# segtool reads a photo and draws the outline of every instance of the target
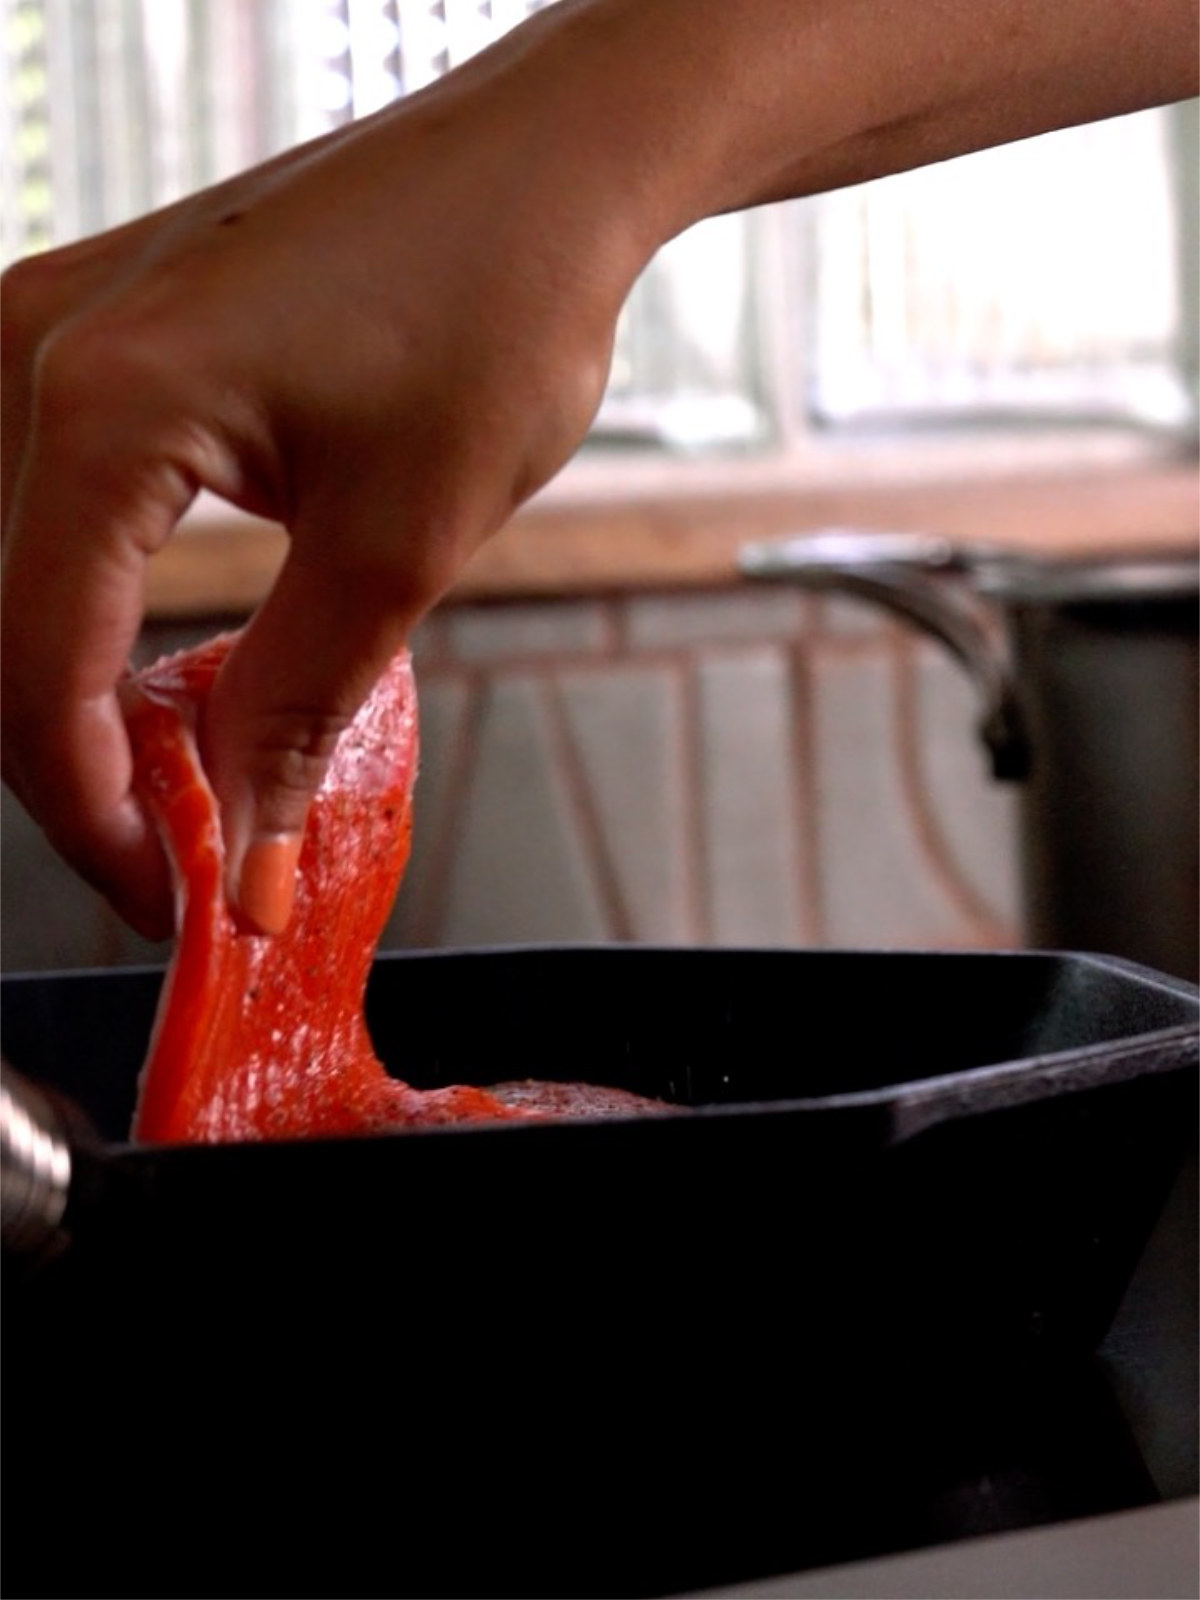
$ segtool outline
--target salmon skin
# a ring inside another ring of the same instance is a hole
[[[523,1114],[480,1089],[463,1085],[422,1092],[391,1077],[374,1055],[362,1005],[375,949],[408,859],[418,750],[417,702],[408,652],[397,656],[341,739],[311,808],[300,858],[294,910],[285,934],[266,938],[240,927],[226,902],[225,859],[216,801],[201,765],[196,732],[207,696],[236,635],[228,634],[148,667],[133,679],[125,713],[134,757],[134,791],[161,831],[176,885],[176,941],[139,1086],[132,1136],[139,1142],[192,1143],[339,1136]]]

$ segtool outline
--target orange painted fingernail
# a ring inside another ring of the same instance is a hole
[[[290,918],[295,895],[297,866],[303,837],[297,834],[281,834],[255,838],[247,848],[243,861],[239,884],[238,905],[242,913],[262,934],[275,935],[283,933]]]

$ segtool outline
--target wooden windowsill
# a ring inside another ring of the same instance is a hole
[[[980,541],[1058,556],[1081,556],[1132,546],[1196,549],[1200,477],[1195,461],[1163,459],[924,476],[895,471],[786,478],[742,472],[620,476],[610,470],[607,490],[589,488],[586,479],[536,498],[478,553],[449,598],[449,602],[724,586],[737,581],[738,548],[747,541],[792,535],[831,526],[934,532],[962,541]],[[248,613],[267,592],[287,542],[281,528],[213,504],[193,516],[149,566],[148,612],[159,618]]]

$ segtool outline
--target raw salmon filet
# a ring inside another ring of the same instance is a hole
[[[366,1133],[390,1128],[515,1115],[498,1100],[473,1086],[419,1091],[391,1077],[377,1060],[364,1022],[363,999],[374,951],[408,858],[418,749],[417,706],[410,660],[405,652],[396,658],[339,742],[310,814],[301,855],[294,912],[285,935],[270,938],[247,932],[236,924],[224,892],[224,854],[216,804],[198,755],[196,729],[205,700],[235,636],[225,635],[191,651],[163,659],[136,676],[127,711],[137,794],[160,828],[177,883],[176,940],[140,1085],[133,1137],[145,1142],[214,1142]]]
[[[198,753],[197,728],[214,679],[236,636],[226,634],[200,647],[159,661],[133,678],[126,704],[136,794],[161,831],[176,884],[176,939],[140,1084],[132,1136],[153,1143],[217,1142],[339,1136],[479,1120],[631,1115],[674,1108],[618,1089],[584,1084],[530,1081],[495,1085],[495,1093],[466,1085],[421,1091],[391,1076],[376,1058],[364,1019],[364,996],[374,952],[408,860],[418,749],[417,701],[410,658],[399,654],[341,739],[311,809],[299,863],[295,906],[285,934],[266,938],[241,928],[227,905],[224,884],[225,859],[217,808]]]

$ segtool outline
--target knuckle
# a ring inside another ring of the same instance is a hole
[[[6,372],[28,371],[39,394],[78,396],[83,400],[109,400],[129,364],[144,365],[154,358],[156,341],[150,328],[137,326],[148,321],[135,305],[119,299],[92,301],[94,283],[69,248],[19,260],[5,269],[0,284],[0,323]]]
[[[274,713],[256,734],[251,781],[255,792],[259,826],[271,831],[290,832],[302,827],[309,803],[320,786],[340,738],[351,718],[297,707]]]
[[[46,338],[38,357],[37,380],[40,401],[49,408],[70,413],[77,406],[127,395],[150,379],[160,383],[171,370],[167,357],[151,334],[132,317],[122,311],[106,307],[81,313]]]
[[[404,619],[420,614],[451,586],[465,557],[463,553],[474,541],[473,527],[456,519],[428,527],[424,539],[406,541],[390,551],[374,566],[367,565],[360,577],[365,601],[389,616]]]
[[[352,512],[342,519],[354,528],[353,536],[340,538],[334,548],[311,549],[316,541],[308,536],[309,528],[328,528],[328,518],[312,518],[293,540],[291,566],[307,588],[324,583],[347,616],[356,616],[363,626],[394,624],[397,649],[409,625],[452,585],[469,550],[478,542],[473,517],[422,496],[406,496],[403,514],[391,512],[383,494],[356,518]],[[362,695],[370,686],[366,679],[355,686]]]
[[[73,308],[78,285],[78,276],[70,258],[70,252],[65,250],[40,253],[22,258],[7,265],[0,276],[0,328],[6,347],[6,361],[14,350],[19,357],[35,349],[50,330]]]
[[[46,270],[38,257],[31,257],[14,263],[5,269],[0,279],[0,331],[7,351],[21,350],[36,342],[45,324]]]
[[[34,376],[34,419],[61,455],[69,445],[78,475],[86,470],[92,490],[130,502],[137,490],[144,490],[147,503],[186,504],[198,483],[222,484],[229,473],[227,454],[206,411],[206,393],[200,378],[192,377],[190,389],[180,381],[184,366],[167,330],[125,308],[104,308],[83,313],[46,337],[37,355]]]

